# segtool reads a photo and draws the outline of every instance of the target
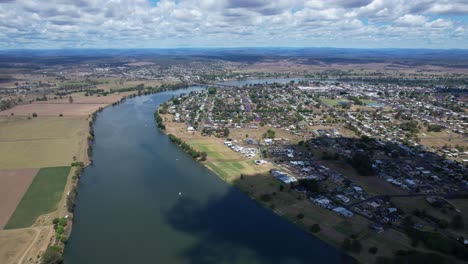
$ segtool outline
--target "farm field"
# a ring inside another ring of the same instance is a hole
[[[31,116],[34,112],[39,116],[57,116],[57,117],[61,114],[66,117],[67,116],[87,116],[97,110],[101,107],[105,107],[107,104],[81,104],[51,103],[46,104],[46,103],[34,103],[30,104],[20,105],[14,107],[14,108],[3,111],[0,112],[0,115],[5,116],[10,116],[12,113],[16,116]]]
[[[81,158],[85,155],[87,128],[87,122],[85,117],[39,117],[28,120],[26,117],[0,117],[0,169],[37,168],[54,166],[69,165],[74,156]]]
[[[136,86],[140,84],[144,84],[146,88],[147,87],[151,86],[154,87],[158,87],[162,85],[163,84],[173,84],[181,82],[177,80],[146,80],[132,81],[128,81],[120,82],[120,80],[114,80],[110,80],[106,83],[99,84],[97,85],[97,89],[101,89],[109,91],[110,90],[120,90],[125,88],[132,87]]]
[[[38,171],[37,169],[19,169],[17,170],[0,170],[0,231],[5,226],[8,220],[15,210],[21,199],[29,187],[34,177]]]
[[[57,205],[63,195],[63,191],[65,186],[70,169],[70,167],[51,167],[40,169],[12,216],[5,227],[5,229],[11,229],[28,227],[32,225],[40,215],[51,212],[57,209]]]
[[[0,230],[0,263],[14,263],[19,259],[21,254],[26,251],[27,248],[36,235],[37,231],[33,229],[18,229],[14,230]]]
[[[81,92],[72,94],[73,104],[70,105],[82,104],[111,104],[114,102],[118,101],[123,97],[127,95],[133,94],[135,92],[129,92],[109,94],[105,96],[101,96],[95,95],[85,96],[85,92]],[[54,99],[49,97],[48,101],[37,101],[32,104],[66,104],[70,106],[69,97],[66,97]]]

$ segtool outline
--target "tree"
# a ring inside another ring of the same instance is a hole
[[[76,187],[73,187],[68,195],[66,199],[66,203],[67,209],[69,212],[73,212],[74,210],[75,203],[75,199],[77,194]]]
[[[275,131],[270,129],[269,129],[263,134],[263,138],[275,138]]]
[[[73,99],[71,95],[69,98],[69,103],[73,103],[74,100]]]
[[[351,250],[356,253],[360,253],[362,249],[362,246],[359,240],[355,239],[354,239],[351,244]]]
[[[372,161],[368,155],[364,153],[356,153],[352,158],[350,162],[352,166],[356,169],[358,173],[364,176],[369,176],[373,174],[372,165]]]
[[[304,179],[300,179],[298,182],[299,186],[303,187],[308,191],[314,193],[319,193],[320,191],[320,187],[318,183],[318,181],[314,180]]]
[[[215,94],[217,90],[216,89],[215,87],[209,87],[208,89],[208,93],[211,94]]]
[[[461,215],[458,214],[454,216],[451,222],[451,227],[454,229],[458,229],[456,230],[462,229],[464,228],[464,224],[463,219]]]
[[[64,230],[65,231],[63,226],[58,226],[57,230],[57,234],[61,235],[63,232],[64,234]]]
[[[378,248],[376,247],[370,247],[368,251],[370,251],[368,252],[374,255],[378,252]]]
[[[32,117],[36,118],[38,116],[36,112],[35,111],[32,115]]]
[[[230,132],[229,128],[225,127],[223,131],[224,132],[224,136],[227,137],[229,136]]]
[[[201,161],[205,161],[207,158],[207,153],[203,151],[201,152],[200,153],[200,159]]]
[[[351,248],[351,240],[349,238],[345,238],[344,241],[343,241],[341,246],[344,251],[349,251]]]
[[[173,97],[172,102],[174,105],[179,105],[180,104],[180,100],[176,98],[174,98]]]
[[[60,226],[66,226],[67,224],[67,219],[65,218],[61,218],[58,223]]]
[[[315,224],[310,227],[310,232],[315,233],[317,233],[321,231],[321,229],[319,225],[320,224]]]
[[[57,247],[48,247],[44,254],[42,258],[41,264],[59,264],[63,262],[63,259],[59,248]]]

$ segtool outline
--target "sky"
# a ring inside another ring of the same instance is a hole
[[[468,49],[468,0],[174,0],[0,0],[0,49],[122,48],[172,48],[231,47],[326,47],[349,48],[399,48]]]

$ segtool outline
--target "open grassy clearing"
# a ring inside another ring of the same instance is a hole
[[[19,229],[15,230],[0,230],[0,263],[6,263],[4,264],[15,263],[19,260],[20,257],[28,247],[35,237],[37,232],[33,229]]]
[[[11,229],[28,227],[32,225],[40,215],[52,212],[57,209],[57,205],[63,194],[64,189],[70,169],[70,167],[51,167],[49,168],[44,168],[40,169],[12,216],[5,227],[5,229]]]
[[[448,133],[447,131],[435,132],[429,132],[425,131],[421,133],[420,132],[419,136],[421,140],[421,144],[422,144],[429,147],[442,147],[446,145],[453,145],[451,146],[460,145],[464,145],[468,144],[468,139],[462,135],[460,135],[453,133]]]
[[[15,117],[0,117],[0,169],[34,168],[69,165],[75,155],[79,160],[83,160],[86,153],[86,138],[88,125],[85,117],[40,117],[29,120],[27,118]]]
[[[229,182],[240,177],[241,174],[252,174],[261,171],[268,171],[272,167],[267,165],[257,166],[251,159],[247,159],[245,156],[230,149],[224,145],[222,139],[210,138],[203,138],[199,139],[187,140],[187,143],[198,150],[207,152],[208,156],[206,163],[206,165],[220,176],[220,177]]]
[[[20,169],[16,170],[0,170],[0,231],[4,227],[15,210],[17,206],[21,200],[23,196],[29,187],[34,177],[37,173],[39,169]]]
[[[336,106],[340,104],[341,103],[345,103],[349,102],[348,100],[344,99],[335,99],[321,98],[321,101],[325,104],[331,106]]]
[[[174,134],[199,151],[203,151],[208,154],[206,163],[206,166],[212,170],[225,180],[230,182],[240,177],[241,174],[252,174],[260,172],[265,172],[272,168],[272,165],[265,165],[259,166],[255,164],[252,159],[248,159],[243,155],[229,148],[224,145],[225,138],[208,137],[204,137],[196,133],[194,134],[187,132],[184,124],[165,121],[167,132]],[[252,134],[251,130],[232,129],[230,138],[237,139],[240,143],[245,137],[245,133],[249,132]],[[261,137],[261,135],[263,130],[257,129],[253,131]],[[163,115],[163,118],[170,118],[166,115]]]

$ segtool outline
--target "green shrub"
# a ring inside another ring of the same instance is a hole
[[[41,264],[59,264],[63,262],[63,258],[61,253],[60,248],[56,247],[48,247],[43,256],[42,257]]]
[[[368,252],[374,255],[378,252],[378,248],[376,247],[370,247],[368,251],[370,251]]]
[[[319,225],[320,224],[315,224],[310,227],[310,232],[315,233],[317,233],[321,231],[321,229]]]
[[[57,234],[61,235],[61,234],[65,233],[63,232],[65,231],[63,226],[58,226],[57,231],[56,229]]]
[[[58,226],[63,226],[63,227],[67,225],[67,219],[65,218],[61,218],[58,223],[60,225]]]

